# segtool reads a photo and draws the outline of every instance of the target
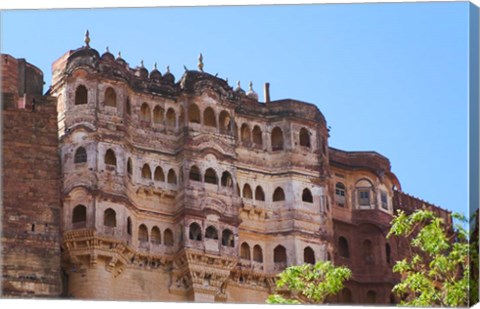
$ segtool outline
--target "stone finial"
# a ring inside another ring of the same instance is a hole
[[[85,43],[87,48],[90,48],[90,45],[89,44],[91,40],[90,41],[89,32],[87,28],[85,35],[85,39],[84,41]]]
[[[157,62],[155,62],[154,65],[154,69],[157,70]]]
[[[142,59],[140,63],[141,68],[144,68],[144,63]]]
[[[247,94],[247,96],[256,100],[258,100],[258,95],[253,89],[253,84],[251,80],[249,83],[249,88]]]
[[[106,52],[109,53],[109,48],[110,47],[106,46]]]
[[[119,50],[117,58],[120,59],[121,57],[121,53]]]
[[[204,68],[203,60],[203,56],[201,52],[198,59],[199,63],[198,61],[198,68],[202,73],[203,71],[203,66]]]
[[[167,65],[166,70],[167,73],[170,74],[170,69],[169,65]]]
[[[237,81],[237,86],[236,90],[241,90],[241,85],[240,81]]]

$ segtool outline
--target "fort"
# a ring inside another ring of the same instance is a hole
[[[168,70],[162,74],[156,67],[150,72],[142,65],[132,69],[125,60],[106,51],[102,54],[87,45],[66,53],[53,63],[52,87],[43,95],[43,73],[23,59],[2,55],[3,150],[2,269],[2,297],[63,297],[79,299],[262,303],[275,290],[275,276],[287,266],[326,260],[349,267],[354,274],[344,290],[329,301],[339,303],[398,303],[390,291],[399,278],[391,270],[396,260],[408,254],[404,243],[386,238],[394,210],[401,209],[410,212],[426,206],[447,220],[449,212],[403,192],[387,158],[375,152],[352,152],[328,147],[329,132],[325,118],[315,105],[291,99],[271,101],[267,83],[264,103],[251,87],[246,91],[204,71],[201,58],[197,70],[186,70],[178,81]]]

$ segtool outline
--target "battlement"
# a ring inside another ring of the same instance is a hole
[[[33,104],[44,102],[46,100],[41,99],[43,92],[43,86],[44,82],[43,77],[43,73],[39,68],[29,63],[24,59],[18,59],[6,54],[2,54],[1,76],[2,76],[1,90],[2,96],[2,104],[4,109],[28,108]],[[35,102],[31,101],[35,98]]]
[[[431,211],[436,215],[442,218],[447,222],[450,222],[451,218],[450,219],[451,212],[421,199],[400,191],[394,190],[393,201],[394,209],[402,210],[409,214],[414,212],[420,209],[427,209]]]

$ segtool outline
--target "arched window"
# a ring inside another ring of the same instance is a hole
[[[140,108],[140,121],[144,123],[150,124],[151,118],[150,107],[147,103],[143,103],[141,107]]]
[[[253,249],[253,260],[256,262],[263,263],[263,254],[262,249],[259,245],[255,245]]]
[[[112,149],[108,149],[105,154],[104,160],[105,162],[105,164],[110,165],[116,166],[116,157],[114,151]]]
[[[87,155],[86,151],[84,147],[78,147],[75,152],[74,159],[74,163],[83,163],[87,162]]]
[[[215,114],[212,108],[211,107],[207,107],[204,111],[204,124],[205,126],[216,127],[216,121]]]
[[[372,185],[368,180],[364,179],[357,182],[356,187],[359,207],[363,208],[367,208],[371,207],[371,196],[373,186]]]
[[[200,224],[193,222],[195,223],[190,224],[189,229],[189,239],[193,240],[200,241],[202,240],[202,236],[201,229],[199,225]]]
[[[205,238],[207,239],[211,239],[218,240],[218,234],[217,229],[213,226],[209,226],[206,230],[205,234]]]
[[[315,264],[316,258],[315,260],[315,255],[313,249],[311,247],[307,246],[304,250],[304,263],[313,264]]]
[[[164,112],[163,108],[157,105],[154,109],[153,112],[153,122],[156,124],[160,124],[163,122]]]
[[[161,244],[161,234],[159,228],[156,226],[154,226],[151,231],[151,243],[154,244]]]
[[[343,237],[339,237],[338,244],[338,252],[340,256],[345,258],[349,258],[349,250],[348,241]]]
[[[151,178],[151,171],[149,165],[146,163],[145,163],[142,169],[142,177],[143,179],[147,179],[151,180],[152,176]]]
[[[250,184],[245,184],[243,188],[243,198],[250,199],[254,198],[253,197],[252,191],[250,186],[248,185]]]
[[[302,201],[305,202],[309,203],[313,203],[313,198],[311,192],[308,188],[306,188],[303,190],[302,197]]]
[[[273,197],[273,202],[280,201],[284,201],[285,199],[285,195],[283,189],[281,187],[277,187],[274,192]]]
[[[168,173],[167,180],[168,183],[171,184],[177,184],[177,179],[175,171],[171,168]]]
[[[158,166],[157,166],[154,173],[154,179],[155,181],[159,181],[164,182],[165,180],[165,176],[162,167]]]
[[[142,223],[139,227],[138,232],[138,240],[141,242],[148,242],[148,231],[147,227],[143,224]]]
[[[389,244],[387,243],[385,246],[386,260],[387,264],[390,264],[391,262],[391,248]]]
[[[127,163],[127,171],[128,175],[131,175],[132,173],[133,168],[132,167],[132,163],[131,158],[128,158]]]
[[[385,191],[381,191],[380,193],[381,197],[381,206],[383,209],[388,210],[388,197],[386,192]]]
[[[131,115],[131,105],[129,97],[127,97],[126,102],[126,113],[129,115]]]
[[[216,184],[218,183],[217,176],[215,170],[212,168],[208,168],[205,173],[205,183]]]
[[[275,247],[274,252],[274,263],[279,263],[286,264],[287,262],[287,256],[285,247],[281,246],[283,245],[279,245]]]
[[[225,187],[233,188],[233,181],[231,176],[229,172],[228,171],[224,171],[226,172],[223,172],[221,180],[221,185]]]
[[[299,138],[300,146],[308,147],[309,148],[311,147],[310,138],[310,134],[308,130],[306,128],[302,128],[300,131]]]
[[[276,127],[272,130],[271,137],[272,151],[276,151],[283,150],[284,146],[284,144],[283,131],[278,127]]]
[[[338,182],[335,187],[335,200],[338,206],[343,207],[345,206],[345,199],[346,191],[344,183]]]
[[[351,289],[345,288],[341,291],[341,302],[345,304],[349,304],[352,303],[352,294],[350,290]]]
[[[222,233],[222,244],[223,246],[234,247],[234,236],[231,230],[227,229],[224,229]]]
[[[116,94],[113,88],[112,87],[108,87],[105,92],[105,106],[114,107],[116,107],[117,104],[116,103],[117,99]]]
[[[366,296],[367,300],[368,305],[369,304],[373,304],[377,302],[376,299],[376,292],[369,290],[371,291],[368,291]]]
[[[265,197],[264,192],[261,186],[257,186],[255,190],[255,200],[260,201],[265,201]]]
[[[241,127],[241,141],[244,143],[249,143],[251,139],[250,134],[251,136],[250,130],[247,124],[245,122]]]
[[[111,227],[116,227],[116,213],[113,209],[109,208],[104,211],[104,226]]]
[[[176,114],[174,109],[173,108],[169,108],[167,112],[166,119],[167,117],[167,127],[171,128],[175,128],[176,126]]]
[[[394,294],[392,292],[390,295],[390,304],[396,304],[397,302]]]
[[[189,179],[195,181],[201,181],[201,176],[199,168],[197,166],[193,165],[190,169],[189,175]]]
[[[141,107],[140,114],[140,121],[147,123],[150,123],[151,121],[151,114],[149,105],[147,103],[143,103]]]
[[[72,222],[73,224],[80,223],[86,223],[87,217],[87,210],[85,206],[83,205],[78,205],[73,209]]]
[[[131,219],[129,216],[127,219],[127,234],[131,236],[132,234],[132,224]]]
[[[257,125],[255,125],[253,130],[252,133],[252,139],[255,146],[261,147],[263,144],[262,132],[259,126]]]
[[[168,227],[164,232],[164,245],[167,246],[173,246],[174,242],[173,233]]]
[[[230,116],[228,112],[226,111],[222,111],[219,116],[219,126],[220,132],[225,134],[226,133],[230,132]]]
[[[251,259],[250,254],[250,248],[248,244],[249,243],[243,242],[240,249],[240,256],[242,259],[249,260]]]
[[[190,104],[188,112],[189,120],[190,123],[196,123],[200,124],[201,123],[200,118],[200,111],[197,105],[195,104]]]
[[[88,102],[88,91],[86,87],[82,85],[79,85],[76,90],[75,95],[75,105],[87,104]]]

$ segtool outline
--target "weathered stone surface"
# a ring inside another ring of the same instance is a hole
[[[4,101],[4,168],[3,251],[5,255],[3,292],[8,296],[57,296],[61,294],[60,275],[62,271],[64,296],[82,299],[237,302],[242,303],[263,303],[274,287],[276,274],[289,265],[326,260],[349,266],[354,273],[345,290],[331,302],[380,303],[398,302],[389,294],[397,279],[390,270],[395,261],[408,254],[405,245],[385,238],[394,209],[411,211],[425,205],[446,218],[446,211],[405,194],[391,169],[389,160],[376,152],[351,152],[329,148],[326,119],[315,105],[291,99],[259,102],[255,93],[231,88],[226,81],[204,72],[188,71],[176,82],[173,75],[155,70],[150,73],[144,67],[130,68],[125,60],[84,47],[66,53],[53,64],[53,85],[48,96],[19,91],[16,59],[8,56],[8,65],[2,68],[2,75],[9,77],[2,89]]]
[[[2,99],[16,97],[20,94],[28,109],[20,108],[13,102],[6,104],[2,113],[3,121],[2,168],[2,193],[3,197],[2,216],[2,296],[7,297],[59,297],[61,293],[60,244],[61,239],[60,228],[61,213],[60,190],[60,165],[56,105],[55,98],[37,94],[38,79],[34,79],[35,86],[29,84],[31,72],[27,72],[32,66],[24,61],[22,63],[24,75],[19,77],[16,58],[6,55],[2,55],[5,64],[2,68]],[[27,82],[20,91],[18,86],[25,78]],[[35,99],[35,111],[31,110],[31,101]]]

